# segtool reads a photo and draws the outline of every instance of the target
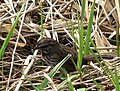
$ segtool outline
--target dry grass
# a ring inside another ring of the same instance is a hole
[[[14,90],[14,89],[22,91],[29,91],[33,89],[29,81],[31,81],[35,86],[40,84],[44,78],[44,76],[49,78],[47,75],[48,71],[49,73],[50,67],[48,66],[43,66],[43,63],[41,61],[41,57],[39,54],[37,57],[37,51],[34,51],[34,47],[35,47],[37,42],[41,37],[41,32],[40,34],[41,26],[41,22],[40,18],[41,14],[40,9],[40,1],[36,0],[36,2],[32,2],[35,0],[28,2],[26,10],[22,12],[23,17],[20,18],[12,37],[10,40],[6,50],[3,58],[0,62],[0,90],[6,91],[10,90]],[[80,15],[81,13],[81,2],[77,3],[77,1],[71,0],[52,0],[52,2],[48,0],[43,0],[42,4],[43,14],[43,30],[44,28],[43,35],[45,37],[49,37],[53,38],[66,45],[70,45],[75,41],[74,39],[70,34],[71,31],[72,33],[72,26],[74,27],[74,31],[75,35],[74,37],[79,38],[78,31],[78,24],[77,11]],[[120,15],[118,4],[115,2],[107,0],[103,0],[105,1],[98,2],[96,1],[94,12],[94,17],[93,21],[94,23],[92,27],[91,36],[91,37],[94,41],[98,49],[101,54],[108,54],[116,56],[116,58],[111,60],[104,60],[109,69],[113,70],[114,68],[115,63],[117,67],[118,72],[120,67],[119,61],[117,57],[117,48],[115,38],[116,40],[116,33],[118,25],[117,26],[118,21],[120,24],[120,19],[119,15]],[[105,91],[109,91],[114,89],[114,87],[110,80],[106,75],[103,70],[97,63],[92,63],[91,61],[90,65],[86,65],[84,68],[86,69],[83,74],[81,78],[74,78],[73,82],[73,86],[77,87],[75,88],[85,87],[89,90],[94,91],[96,91],[98,87],[94,84],[93,79],[94,78],[103,87]],[[0,46],[2,46],[3,41],[4,41],[7,34],[10,30],[10,26],[11,27],[14,20],[21,7],[24,0],[13,0],[13,2],[3,2],[8,0],[1,0],[0,3]],[[64,83],[63,79],[58,79],[57,76],[54,78],[48,80],[50,81],[48,85],[45,89],[47,89],[45,90],[51,89],[64,91],[62,90],[68,90],[67,85],[63,85]],[[88,23],[91,6],[93,0],[86,0],[85,14],[84,19],[84,29],[86,30]],[[14,60],[13,64],[13,68],[11,69],[11,60]],[[19,39],[19,41],[17,41],[17,45],[15,48],[15,44],[17,39]],[[11,75],[9,78],[10,72],[10,68],[11,70]],[[91,49],[93,50],[94,49],[91,45]],[[57,75],[59,75],[59,71],[58,73]],[[120,76],[120,74],[117,75]]]

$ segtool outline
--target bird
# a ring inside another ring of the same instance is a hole
[[[70,58],[65,62],[67,63],[64,63],[62,67],[66,69],[68,72],[72,72],[76,70],[75,66],[74,64],[75,63],[75,64],[77,64],[77,60],[78,58],[77,51],[73,48],[69,48],[71,47],[66,46],[63,44],[62,44],[51,38],[42,38],[37,44],[35,48],[36,49],[38,49],[38,54],[39,52],[42,56],[42,57],[46,64],[51,66],[52,67],[56,66],[59,62],[69,54],[71,54],[73,60],[72,62],[71,58]],[[82,63],[84,64],[88,62],[87,61],[95,60],[94,56],[92,55],[86,55],[88,56],[84,56],[82,59]],[[110,59],[114,57],[112,56],[106,55],[102,55],[102,57],[106,58],[110,58]],[[74,62],[74,63],[73,64],[73,61],[75,61]]]

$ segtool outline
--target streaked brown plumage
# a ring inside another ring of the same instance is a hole
[[[53,67],[57,64],[65,57],[69,54],[71,54],[73,59],[75,62],[76,64],[77,62],[77,51],[69,47],[57,42],[56,40],[49,38],[45,38],[41,39],[38,43],[36,48],[34,49],[38,49],[40,53],[41,53],[43,58],[47,64]],[[75,67],[72,61],[71,60],[70,58],[63,66],[68,72],[75,71]],[[88,55],[88,56],[83,57],[83,63],[85,63],[89,60],[94,60],[94,57],[92,55]],[[103,57],[104,57],[106,58],[110,56],[107,56],[103,55]],[[112,58],[111,55],[110,57]]]

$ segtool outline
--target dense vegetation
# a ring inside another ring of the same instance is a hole
[[[13,90],[18,91],[26,91],[35,90],[40,91],[41,89],[48,90],[62,91],[66,90],[72,91],[76,90],[85,91],[114,91],[112,90],[120,91],[119,85],[120,69],[119,71],[120,65],[119,59],[120,53],[119,44],[120,16],[120,1],[118,0],[74,0],[14,0],[9,1],[5,0],[1,0],[0,3],[0,48],[1,46],[0,53],[0,90],[5,91]],[[67,73],[65,69],[60,70],[62,65],[66,62],[70,55],[68,55],[59,63],[53,68],[47,65],[42,59],[41,55],[34,49],[38,42],[42,37],[47,37],[52,38],[65,45],[75,49],[78,51],[78,58],[77,62],[76,67],[77,68],[75,72]],[[82,57],[90,54],[93,55],[95,60],[94,61],[90,61],[84,65],[82,65]],[[116,57],[112,59],[104,59],[101,57],[98,59],[96,55],[106,55],[110,55]]]

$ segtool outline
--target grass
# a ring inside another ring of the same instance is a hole
[[[79,46],[78,51],[78,56],[77,67],[80,72],[81,70],[82,60],[83,54],[83,50],[84,38],[83,39],[84,35],[83,20],[84,18],[85,4],[85,1],[82,2],[83,9],[82,7],[81,20],[80,22],[80,18],[77,10],[78,25],[78,27],[79,33],[78,31],[79,35],[78,42]],[[79,8],[79,7],[78,6],[78,8]]]
[[[111,90],[115,89],[116,91],[120,91],[119,80],[119,60],[118,56],[120,56],[119,41],[119,31],[120,19],[119,14],[120,16],[119,7],[120,5],[119,0],[115,0],[115,2],[108,1],[104,2],[105,1],[100,2],[90,1],[85,0],[79,1],[80,0],[66,1],[54,1],[52,2],[48,0],[42,2],[42,0],[34,2],[28,2],[28,7],[25,16],[20,38],[18,43],[23,41],[23,40],[27,41],[24,47],[18,45],[14,55],[13,69],[11,76],[10,83],[7,90],[6,88],[9,74],[8,69],[10,69],[11,63],[14,47],[14,42],[17,38],[18,34],[13,30],[19,30],[20,28],[21,16],[23,15],[24,7],[26,4],[26,0],[23,2],[4,2],[0,1],[1,5],[0,14],[0,22],[2,22],[0,28],[0,42],[1,40],[0,47],[1,45],[0,54],[0,58],[2,61],[0,67],[1,68],[0,73],[1,75],[0,90],[7,91],[8,89],[13,90],[17,87],[16,91],[21,90],[25,91],[35,89],[39,91],[42,89],[49,90],[62,90],[62,91],[66,90],[75,91],[73,90],[82,91],[92,90],[94,89],[102,91]],[[75,64],[77,72],[66,73],[63,69],[64,76],[59,76],[63,74],[58,71],[61,67],[67,60],[71,56],[69,55],[53,68],[51,69],[47,66],[41,63],[41,56],[36,56],[37,52],[33,50],[36,45],[38,38],[47,37],[56,38],[59,42],[71,47],[75,47],[78,53],[78,57],[77,64]],[[82,57],[89,54],[92,54],[96,60],[91,62],[87,62],[83,67],[82,62]],[[106,54],[115,55],[114,51],[118,51],[115,59],[105,59],[100,56],[102,54]],[[12,17],[16,17],[13,23],[11,23]],[[115,9],[113,8],[116,7],[116,12],[110,12]],[[116,44],[109,41],[111,40],[116,41]],[[100,61],[97,57],[98,54],[100,57]],[[14,8],[10,8],[13,4]],[[41,22],[39,24],[37,20]],[[12,26],[6,26],[7,24]],[[9,30],[8,27],[12,27]],[[22,78],[24,80],[19,80]]]
[[[12,26],[11,27],[10,31],[6,37],[6,38],[0,50],[0,58],[1,60],[5,52],[5,50],[12,35],[19,20],[21,14],[24,9],[26,2],[26,0],[25,0],[19,12],[18,13],[16,18]]]
[[[54,76],[57,72],[62,66],[71,56],[69,53],[63,60],[54,67],[48,75],[52,78],[53,76],[54,78]],[[48,83],[48,79],[46,79],[48,78],[44,79],[40,86],[38,86],[38,90],[39,88],[40,90],[45,88],[46,87]]]

